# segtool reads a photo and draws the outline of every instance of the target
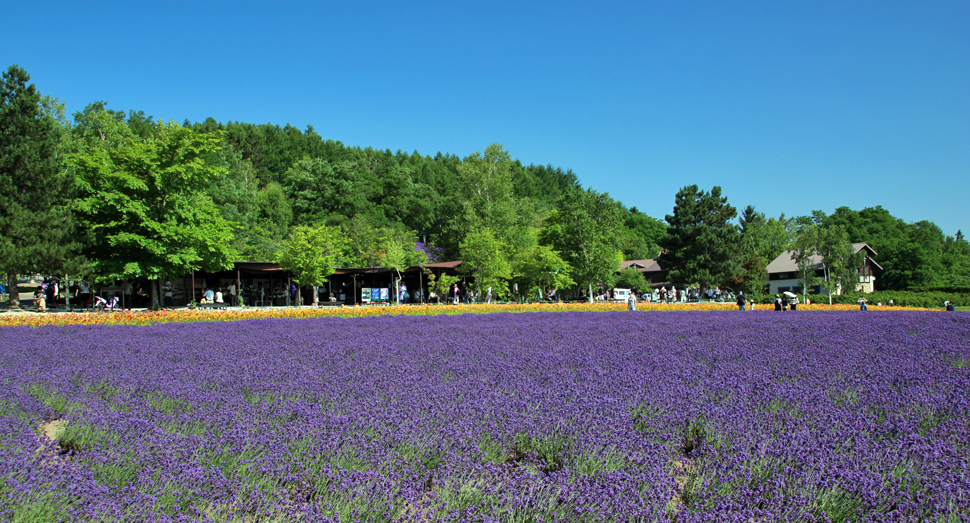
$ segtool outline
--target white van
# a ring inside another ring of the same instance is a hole
[[[612,294],[612,301],[617,302],[627,302],[631,294],[631,290],[622,288],[614,288]]]

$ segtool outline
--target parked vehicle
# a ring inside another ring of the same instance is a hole
[[[614,288],[612,294],[612,301],[617,302],[627,302],[631,294],[631,290],[622,288]]]

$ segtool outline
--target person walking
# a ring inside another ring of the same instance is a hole
[[[862,311],[866,311],[867,309],[867,300],[864,296],[859,298],[860,310]]]
[[[777,311],[782,311],[782,301],[780,295],[776,295],[774,302],[774,310]]]
[[[628,307],[630,311],[635,311],[637,310],[636,305],[637,300],[635,292],[631,292],[631,293],[628,299]]]
[[[78,282],[77,287],[77,296],[80,303],[80,307],[85,309],[90,307],[91,298],[90,287],[87,281],[83,279]]]
[[[792,311],[796,311],[799,301],[797,297],[798,296],[794,296],[789,299],[790,304],[790,308]]]
[[[123,308],[125,308],[130,311],[132,306],[131,302],[133,286],[129,280],[125,280],[122,285]]]
[[[736,299],[736,302],[739,308],[739,311],[746,311],[746,298],[743,293],[743,291],[740,291]]]

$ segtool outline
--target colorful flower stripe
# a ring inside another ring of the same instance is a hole
[[[402,315],[423,316],[464,314],[468,313],[479,314],[506,312],[595,312],[628,310],[625,303],[594,303],[574,302],[569,303],[422,305],[343,307],[236,308],[218,310],[180,309],[153,311],[120,311],[108,313],[59,313],[37,314],[29,313],[0,315],[0,327],[6,326],[123,325],[140,325],[213,321],[234,321],[252,319],[287,318],[366,317],[390,315]],[[737,310],[736,304],[704,302],[689,304],[655,304],[637,303],[638,311],[710,311]],[[855,305],[845,305],[812,304],[798,306],[799,311],[847,311],[860,309]],[[916,308],[878,306],[869,306],[873,310],[931,310]],[[754,312],[773,311],[771,305],[759,305]]]

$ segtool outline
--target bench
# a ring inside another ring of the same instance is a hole
[[[208,303],[204,304],[198,304],[196,308],[203,309],[225,309],[229,307],[229,304],[225,303]]]

